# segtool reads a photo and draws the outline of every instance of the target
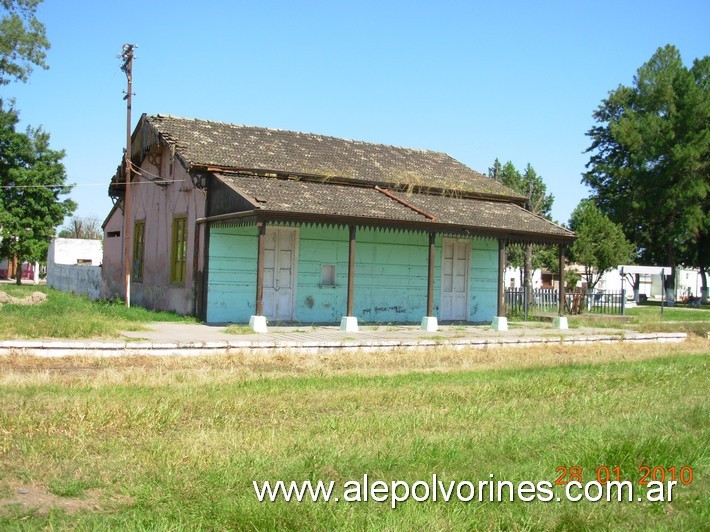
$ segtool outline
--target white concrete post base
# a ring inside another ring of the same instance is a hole
[[[357,317],[351,316],[345,316],[341,318],[340,329],[341,331],[350,332],[359,332],[358,326]]]
[[[265,316],[251,316],[250,318],[249,325],[252,330],[257,333],[267,333],[267,324]]]
[[[566,316],[562,316],[560,317],[555,317],[553,323],[555,328],[559,329],[564,330],[568,329],[568,320]]]
[[[508,326],[507,317],[499,316],[495,317],[494,316],[491,326],[492,329],[498,331],[508,331]]]
[[[422,320],[420,327],[421,330],[429,332],[436,332],[438,329],[438,322],[437,317],[425,316]]]

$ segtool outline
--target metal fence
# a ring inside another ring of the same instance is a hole
[[[615,291],[596,290],[588,292],[584,291],[565,292],[566,303],[565,314],[578,314],[584,312],[603,314],[623,314],[625,309],[625,290]],[[555,289],[532,289],[532,296],[528,302],[524,288],[507,288],[505,292],[506,300],[506,310],[508,314],[523,314],[527,316],[528,312],[558,312],[559,291]]]

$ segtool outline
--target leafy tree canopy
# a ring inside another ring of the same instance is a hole
[[[685,67],[675,46],[669,45],[659,49],[648,62],[639,68],[630,87],[622,86],[612,90],[593,115],[597,124],[587,134],[593,141],[587,152],[592,154],[582,181],[594,190],[593,200],[612,221],[620,224],[627,238],[635,244],[641,263],[674,265],[693,262],[704,270],[706,264],[698,263],[708,253],[694,249],[707,239],[710,228],[710,57],[695,60],[691,68]]]
[[[592,289],[598,283],[604,273],[619,265],[629,261],[633,252],[633,245],[626,239],[620,226],[611,221],[608,217],[601,212],[591,200],[585,199],[580,202],[571,215],[568,226],[577,234],[577,239],[570,249],[569,256],[571,261],[584,266],[585,270],[584,276],[588,286]]]
[[[528,163],[523,172],[518,171],[512,162],[508,161],[503,166],[497,158],[491,168],[490,166],[488,173],[489,177],[495,180],[528,198],[528,203],[527,208],[534,213],[549,219],[552,206],[554,202],[554,196],[547,193],[547,188],[541,176],[539,176],[532,166]]]
[[[513,163],[509,161],[502,165],[497,157],[493,165],[488,172],[489,177],[527,197],[527,208],[532,212],[549,219],[554,199],[553,194],[548,194],[545,183],[532,166],[528,163],[523,172],[518,171]],[[554,251],[543,246],[533,245],[514,245],[507,246],[506,259],[507,263],[513,267],[523,268],[527,261],[528,279],[526,284],[532,289],[532,269],[549,268],[556,259],[556,255]]]
[[[66,184],[66,171],[61,161],[64,156],[64,151],[56,151],[49,148],[49,134],[40,129],[29,128],[25,134],[15,131],[18,120],[17,113],[13,110],[5,111],[0,101],[0,256],[17,256],[19,264],[24,260],[34,261],[44,259],[49,243],[55,232],[55,228],[62,223],[63,219],[75,210],[76,205],[72,200],[59,198],[70,193],[71,186]]]
[[[84,218],[72,217],[67,226],[67,227],[61,229],[58,236],[62,238],[82,239],[99,240],[103,240],[103,233],[100,222],[94,218]]]
[[[34,66],[47,69],[46,58],[46,51],[50,46],[46,36],[45,27],[36,17],[36,8],[43,0],[0,0],[0,85],[5,85],[15,80],[26,81]]]

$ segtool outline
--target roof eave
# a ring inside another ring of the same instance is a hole
[[[332,175],[325,175],[291,172],[285,172],[281,170],[250,168],[227,167],[202,164],[196,164],[190,167],[190,173],[198,173],[202,171],[215,174],[243,174],[270,177],[278,177],[284,179],[295,179],[314,182],[322,182],[368,188],[379,187],[394,190],[400,192],[411,192],[443,196],[447,196],[503,202],[510,202],[523,207],[528,198],[521,196],[514,196],[439,187],[434,187],[419,185],[411,185],[394,182],[358,179]]]
[[[573,243],[577,236],[573,233],[566,235],[546,235],[542,233],[537,233],[458,224],[444,223],[433,221],[414,221],[367,217],[296,212],[262,209],[231,213],[198,219],[197,223],[210,223],[225,222],[251,218],[255,223],[272,222],[326,225],[336,225],[380,228],[442,234],[455,234],[465,236],[481,236],[515,242],[525,242],[552,245],[560,244],[565,245]]]

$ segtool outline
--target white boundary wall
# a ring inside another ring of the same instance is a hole
[[[100,298],[101,285],[102,281],[101,266],[73,265],[55,264],[47,269],[47,285],[57,290],[83,295],[87,295],[89,299],[95,300]]]

